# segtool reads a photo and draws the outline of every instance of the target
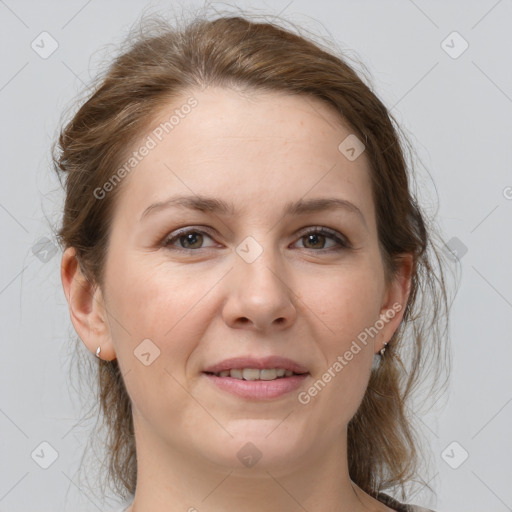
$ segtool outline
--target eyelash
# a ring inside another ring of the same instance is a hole
[[[311,234],[319,234],[332,239],[338,244],[338,247],[333,247],[325,249],[309,249],[310,250],[316,252],[327,252],[345,250],[351,248],[351,246],[348,240],[337,232],[325,227],[318,226],[309,229],[300,235],[299,240]],[[171,244],[188,234],[194,233],[197,234],[206,235],[212,239],[212,235],[208,232],[193,228],[186,228],[177,232],[163,241],[163,246],[169,250],[184,251],[188,252],[193,251],[198,251],[201,249],[208,249],[213,247],[201,247],[197,249],[189,249],[181,247],[173,247]],[[307,250],[308,248],[303,248]]]

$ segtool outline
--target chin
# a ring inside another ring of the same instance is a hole
[[[231,469],[239,470],[243,473],[250,469],[253,473],[259,471],[268,471],[274,474],[286,469],[289,473],[290,465],[296,457],[306,456],[307,446],[304,432],[293,433],[293,429],[281,423],[282,419],[250,420],[246,419],[235,424],[231,423],[227,429],[234,437],[227,437],[221,442],[214,441],[209,450],[209,459],[215,464]]]

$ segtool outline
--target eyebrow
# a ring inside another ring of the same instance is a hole
[[[166,209],[173,208],[185,208],[200,211],[233,216],[237,213],[234,204],[220,199],[196,195],[190,196],[180,196],[172,197],[163,201],[152,204],[144,210],[140,218],[141,221],[150,214]],[[347,200],[339,198],[320,198],[305,200],[301,198],[297,201],[287,203],[284,208],[283,215],[301,215],[323,211],[344,210],[359,217],[363,224],[367,227],[366,219],[359,208],[354,204]]]

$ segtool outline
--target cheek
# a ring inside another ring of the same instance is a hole
[[[119,321],[112,324],[116,347],[123,351],[132,351],[144,339],[151,339],[160,350],[161,354],[173,358],[168,360],[179,361],[187,356],[193,349],[192,343],[200,339],[212,313],[208,308],[210,292],[224,273],[215,269],[207,272],[181,272],[174,267],[160,263],[155,264],[155,260],[144,255],[140,258],[134,258],[116,266],[109,276],[109,296],[115,307],[115,313]],[[120,328],[118,324],[122,324],[124,328]]]
[[[190,416],[191,403],[190,396],[182,387],[186,380],[185,372],[190,355],[197,346],[198,341],[202,339],[205,327],[211,319],[212,312],[207,310],[207,293],[219,279],[216,271],[206,279],[192,281],[189,276],[162,265],[152,264],[134,260],[120,264],[110,272],[108,285],[110,301],[115,310],[111,312],[115,319],[110,321],[114,345],[125,381],[135,412],[157,424],[166,425],[171,416],[176,426],[180,423],[185,432],[194,420]],[[137,357],[142,346],[148,347],[144,351],[149,354],[150,364],[146,365]],[[164,407],[161,402],[164,398],[170,398]]]
[[[310,384],[298,398],[301,407],[305,407],[304,415],[320,418],[325,437],[331,438],[343,429],[358,410],[367,388],[374,358],[373,339],[364,331],[375,322],[374,316],[369,308],[369,304],[362,301],[350,301],[340,297],[341,308],[332,309],[329,318],[324,316],[325,322],[333,332],[323,329],[323,336],[318,337],[318,348],[322,354],[323,364]]]
[[[317,347],[321,351],[324,367],[318,377],[325,385],[318,383],[317,389],[322,391],[315,395],[316,389],[311,390],[316,402],[314,406],[330,411],[333,428],[339,427],[349,420],[355,412],[366,390],[374,356],[374,346],[375,332],[372,328],[379,318],[382,284],[377,273],[369,265],[344,271],[331,272],[328,279],[315,280],[316,286],[308,288],[305,282],[301,299],[315,315],[308,315],[319,328],[313,334],[317,341]]]
[[[326,337],[332,341],[328,344],[341,348],[365,329],[373,325],[378,318],[381,306],[382,284],[378,273],[369,266],[359,266],[330,272],[324,276],[318,277],[314,280],[315,285],[311,287],[311,279],[305,277],[302,285],[301,300],[319,319],[325,328]]]

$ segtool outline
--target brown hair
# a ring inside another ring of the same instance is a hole
[[[142,135],[163,102],[194,88],[214,85],[260,91],[277,91],[319,99],[332,107],[344,123],[366,144],[365,154],[369,161],[379,240],[387,279],[392,278],[401,254],[413,253],[415,263],[410,294],[402,322],[393,337],[379,367],[373,370],[362,403],[348,426],[348,461],[351,480],[369,494],[398,487],[405,497],[404,485],[418,477],[420,444],[408,404],[412,392],[429,373],[439,385],[444,364],[449,362],[446,340],[449,308],[441,254],[433,244],[434,224],[428,226],[412,191],[409,172],[413,165],[406,162],[405,139],[387,108],[346,62],[346,58],[319,42],[269,21],[261,22],[251,21],[245,16],[221,16],[212,20],[197,15],[181,29],[171,27],[167,22],[150,20],[100,77],[94,91],[63,129],[54,150],[54,162],[58,175],[66,175],[64,215],[58,238],[63,247],[74,247],[83,272],[94,286],[102,286],[104,263],[116,198],[121,187],[116,187],[100,201],[93,193],[113,176],[130,146]],[[106,430],[104,441],[108,457],[107,474],[118,496],[126,497],[135,492],[137,466],[130,400],[116,360],[109,361],[93,359],[101,410]]]

